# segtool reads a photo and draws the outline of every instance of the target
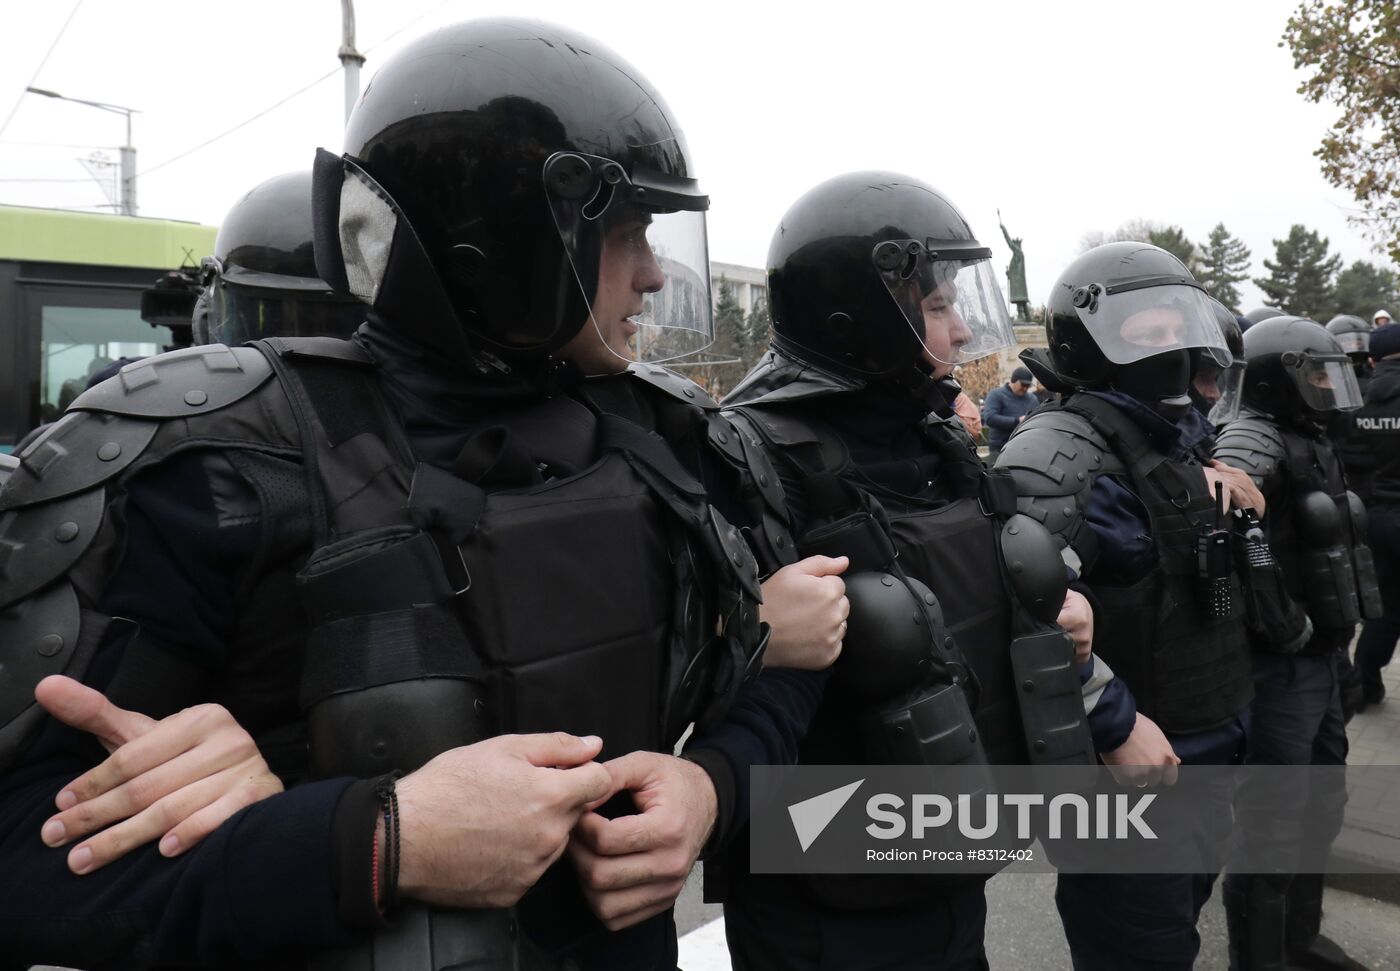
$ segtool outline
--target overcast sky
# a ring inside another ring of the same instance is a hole
[[[442,23],[489,15],[525,15],[561,22],[596,36],[634,63],[663,92],[687,134],[701,182],[713,199],[709,222],[711,259],[762,267],[772,231],[785,208],[814,183],[845,171],[878,167],[914,175],[940,188],[959,205],[1003,269],[1010,256],[997,228],[997,206],[1013,234],[1024,237],[1031,296],[1038,304],[1087,231],[1109,230],[1134,217],[1179,224],[1199,243],[1219,220],[1252,248],[1255,275],[1293,222],[1321,231],[1347,260],[1385,261],[1345,219],[1353,201],[1324,182],[1312,153],[1336,111],[1302,101],[1290,54],[1277,45],[1292,1],[1140,3],[1063,0],[842,4],[831,14],[815,3],[672,3],[433,0],[357,0],[358,44],[369,55],[363,80],[406,42]],[[0,138],[0,203],[90,208],[109,201],[78,160],[123,141],[121,116],[22,93],[27,83],[74,97],[135,107],[140,214],[217,224],[238,196],[265,177],[309,166],[317,146],[339,149],[345,95],[339,68],[339,0],[248,0],[219,4],[133,0],[84,0],[46,64],[39,64],[73,7],[73,0],[0,0],[0,123],[15,110]],[[226,137],[169,164],[162,164],[245,120],[330,71],[332,76]],[[1263,302],[1257,288],[1246,286],[1243,310]]]

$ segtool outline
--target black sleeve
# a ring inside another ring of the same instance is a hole
[[[190,852],[168,861],[149,845],[94,873],[76,877],[65,865],[70,847],[47,849],[37,835],[63,785],[102,760],[104,753],[91,738],[49,719],[21,763],[0,777],[0,863],[9,877],[0,882],[0,951],[7,964],[53,964],[94,969],[254,961],[350,943],[353,934],[338,917],[332,832],[336,807],[351,780],[331,780],[302,786],[243,810]],[[101,611],[136,622],[111,626],[83,680],[104,691],[111,685],[139,627],[141,640],[180,657],[196,686],[181,703],[210,699],[201,671],[216,681],[235,622],[235,588],[258,543],[258,518],[217,503],[203,457],[191,451],[135,476],[108,510],[123,525],[123,542],[98,604]]]
[[[756,765],[788,765],[797,762],[799,743],[806,733],[820,703],[829,671],[811,672],[792,669],[769,668],[739,698],[725,721],[711,731],[690,741],[683,755],[706,770],[715,784],[719,805],[718,819],[703,855],[706,859],[719,850],[748,822],[750,805],[749,767]]]

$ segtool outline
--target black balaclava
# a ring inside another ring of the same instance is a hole
[[[1189,391],[1197,360],[1201,352],[1197,349],[1178,349],[1154,355],[1129,364],[1117,366],[1109,386],[1142,402],[1160,415],[1174,421],[1185,415],[1192,406]]]

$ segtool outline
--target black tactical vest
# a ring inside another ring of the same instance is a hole
[[[1200,466],[1171,460],[1154,448],[1145,432],[1115,406],[1092,395],[1075,395],[1058,407],[1084,418],[1103,437],[1129,471],[1133,492],[1146,508],[1158,560],[1156,567],[1140,580],[1124,585],[1114,585],[1112,577],[1095,577],[1094,592],[1100,609],[1096,611],[1094,649],[1131,688],[1139,709],[1168,732],[1192,732],[1227,723],[1247,705],[1252,695],[1251,670],[1238,578],[1230,577],[1232,609],[1227,617],[1214,617],[1207,611],[1199,573],[1198,538],[1217,521],[1216,506]]]
[[[1270,546],[1282,570],[1290,597],[1305,606],[1315,632],[1303,651],[1322,654],[1348,644],[1358,621],[1379,617],[1382,611],[1378,581],[1365,527],[1365,510],[1359,497],[1349,490],[1347,476],[1335,446],[1323,437],[1307,437],[1287,427],[1275,425],[1284,445],[1288,488],[1287,502],[1276,516],[1272,507],[1268,516]]]

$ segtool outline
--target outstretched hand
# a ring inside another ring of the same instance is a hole
[[[116,706],[101,693],[70,678],[55,675],[41,681],[35,691],[36,701],[56,719],[74,728],[93,734],[110,754],[106,760],[63,787],[54,801],[60,812],[46,820],[39,835],[47,846],[60,847],[81,840],[68,854],[68,867],[77,874],[89,873],[158,838],[160,854],[173,858],[195,845],[241,808],[283,791],[281,782],[269,769],[251,737],[222,706],[209,704],[189,708],[159,721]]]

